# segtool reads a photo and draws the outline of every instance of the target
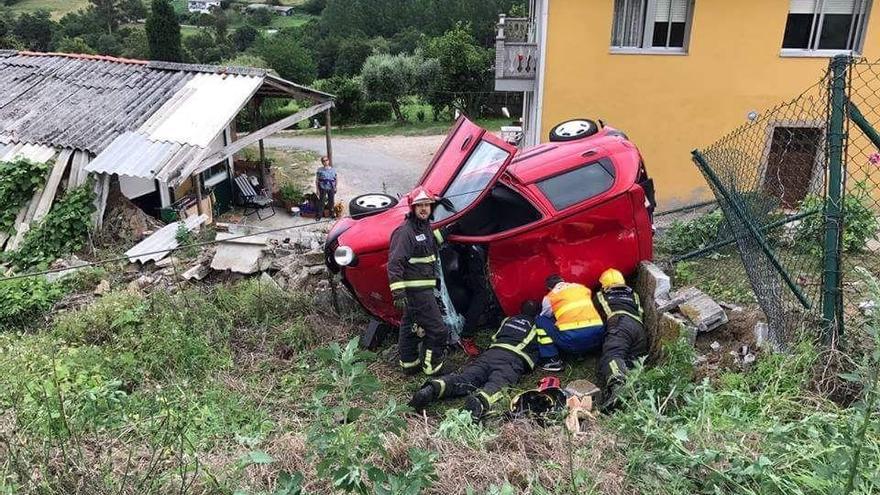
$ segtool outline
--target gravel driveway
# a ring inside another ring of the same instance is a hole
[[[398,136],[387,136],[359,138],[334,138],[332,143],[333,147],[334,164],[338,171],[339,181],[338,200],[346,203],[356,195],[375,192],[385,192],[393,196],[409,192],[417,182],[435,152],[444,141],[445,135],[404,137]],[[268,137],[265,142],[268,147],[307,149],[321,154],[325,153],[325,139],[321,136]]]

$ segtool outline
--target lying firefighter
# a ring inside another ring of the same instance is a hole
[[[604,334],[604,327],[601,317],[593,303],[591,290],[582,284],[565,282],[559,274],[553,274],[546,279],[546,286],[549,291],[543,302],[541,315],[536,318],[537,332],[543,371],[556,372],[564,370],[564,364],[559,355],[560,351],[572,354],[582,354],[601,347]]]
[[[499,398],[501,390],[518,382],[523,375],[533,369],[538,353],[534,320],[538,310],[537,302],[529,300],[522,303],[521,314],[505,319],[492,339],[491,345],[474,360],[457,372],[435,379],[431,379],[414,394],[408,405],[420,412],[430,403],[439,399],[467,396],[464,407],[476,419],[483,418]]]
[[[628,286],[621,272],[613,268],[605,271],[600,277],[601,291],[596,295],[597,304],[604,315],[606,334],[598,366],[599,385],[603,387],[603,397],[601,409],[606,410],[612,409],[616,402],[616,391],[623,382],[626,374],[636,361],[648,353],[648,340],[643,324],[643,312],[638,295],[633,289]]]
[[[405,372],[413,374],[421,370],[428,376],[438,375],[442,369],[450,331],[444,321],[442,312],[433,290],[438,286],[437,262],[440,247],[444,237],[441,230],[431,230],[430,219],[436,198],[424,188],[417,188],[410,203],[411,209],[404,221],[391,235],[387,271],[394,305],[402,314],[398,343],[401,366]],[[417,334],[415,324],[424,329],[424,338]],[[420,355],[419,344],[424,346],[424,352]]]

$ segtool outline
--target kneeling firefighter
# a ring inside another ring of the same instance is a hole
[[[626,282],[621,272],[613,268],[605,271],[600,277],[601,290],[596,296],[597,305],[605,318],[606,334],[598,366],[598,378],[604,391],[602,409],[612,408],[616,401],[615,389],[622,383],[625,376],[636,360],[648,354],[648,341],[643,322],[643,312],[638,295]]]
[[[398,343],[401,366],[406,373],[416,373],[421,369],[427,375],[437,375],[442,371],[449,333],[439,303],[433,291],[439,286],[438,271],[439,248],[444,240],[444,234],[440,229],[432,231],[430,222],[436,198],[424,188],[419,187],[413,193],[410,205],[411,209],[404,221],[391,235],[387,271],[395,307],[402,312]],[[424,337],[416,334],[416,324],[424,330]],[[423,343],[423,354],[418,348]]]
[[[525,301],[521,307],[521,314],[505,319],[492,339],[491,345],[473,361],[457,372],[435,379],[431,379],[416,392],[408,404],[416,410],[422,410],[429,404],[438,399],[458,397],[468,395],[464,406],[476,420],[483,417],[498,400],[502,389],[517,383],[524,374],[532,370],[538,357],[537,332],[533,321],[538,312],[538,303],[534,301]]]

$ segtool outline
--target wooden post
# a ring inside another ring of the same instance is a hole
[[[331,112],[329,108],[325,112],[325,126],[326,148],[326,155],[330,161],[331,164],[335,166],[333,162],[332,152],[331,131]]]
[[[202,195],[202,177],[201,173],[198,173],[193,176],[194,187],[196,191],[197,203],[197,211],[199,215],[204,214],[202,203],[203,198]]]

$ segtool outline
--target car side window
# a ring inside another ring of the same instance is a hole
[[[611,161],[608,158],[592,162],[567,172],[540,181],[536,184],[540,190],[550,201],[555,209],[559,211],[586,200],[597,196],[611,189],[615,178],[615,170]]]

